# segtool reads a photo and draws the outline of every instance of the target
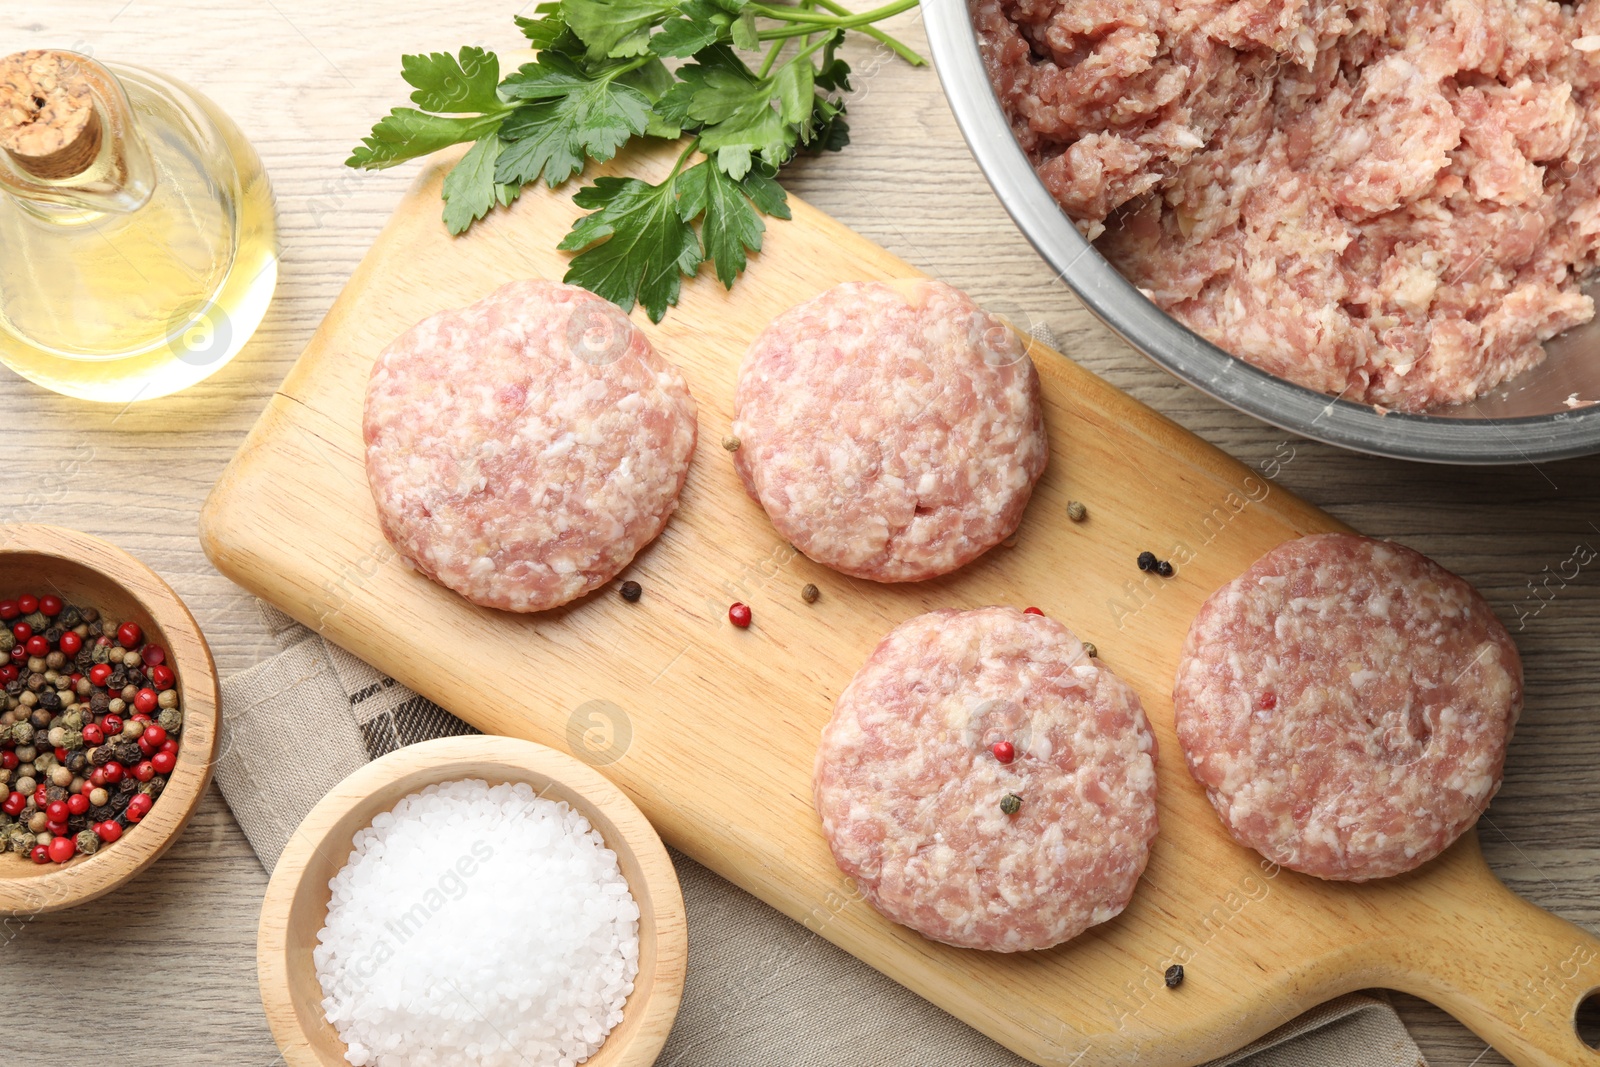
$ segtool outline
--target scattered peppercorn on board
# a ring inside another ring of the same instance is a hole
[[[1600,1063],[1572,1026],[1577,1003],[1600,983],[1600,940],[1512,895],[1489,873],[1472,834],[1416,873],[1370,885],[1328,884],[1273,867],[1229,839],[1184,765],[1172,726],[1170,687],[1187,625],[1206,596],[1280,541],[1339,524],[1059,355],[1036,346],[1053,452],[1015,542],[940,580],[891,587],[843,577],[810,562],[781,540],[742,487],[720,442],[729,434],[736,368],[746,346],[774,315],[844,279],[916,277],[915,269],[798,200],[792,222],[770,222],[764,249],[731,295],[705,270],[659,326],[633,313],[655,345],[684,372],[699,404],[699,447],[678,511],[661,537],[611,586],[562,609],[526,617],[480,609],[408,570],[381,536],[365,479],[361,430],[364,384],[378,351],[424,315],[473,302],[514,277],[561,278],[566,260],[552,246],[579,213],[566,193],[532,188],[458,240],[439,221],[440,162],[424,170],[208,500],[201,535],[212,561],[232,579],[486,731],[529,738],[585,757],[633,797],[669,843],[1034,1062],[1053,1065],[1183,1067],[1229,1052],[1336,994],[1373,985],[1405,990],[1439,1003],[1522,1067]],[[946,948],[887,922],[862,901],[833,864],[811,805],[811,771],[819,733],[840,690],[887,630],[927,609],[995,604],[1036,605],[1076,630],[1142,696],[1160,742],[1160,834],[1139,892],[1122,916],[1051,952],[1005,955]],[[1146,548],[1177,567],[1173,578],[1139,570],[1135,558]],[[628,173],[665,172],[673,152],[625,160]],[[747,630],[729,623],[735,601],[753,610]],[[637,602],[619,595],[622,579],[641,584]],[[1069,501],[1087,506],[1083,522],[1068,521]],[[1170,988],[1163,976],[1181,963],[1185,980]]]

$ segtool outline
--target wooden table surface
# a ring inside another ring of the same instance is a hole
[[[933,74],[858,45],[850,111],[855,142],[843,154],[801,161],[784,173],[787,187],[921,268],[1020,322],[1048,324],[1069,356],[1360,530],[1405,541],[1476,583],[1517,637],[1526,661],[1528,703],[1508,760],[1505,786],[1480,826],[1484,848],[1494,869],[1519,893],[1600,933],[1600,626],[1600,562],[1572,573],[1575,548],[1600,544],[1600,458],[1483,470],[1428,467],[1358,456],[1292,437],[1230,410],[1172,379],[1094,322],[1019,236],[968,155]],[[6,4],[0,10],[0,51],[58,47],[158,69],[199,87],[235,118],[260,151],[276,189],[282,240],[281,284],[262,330],[232,365],[188,393],[118,411],[56,397],[0,370],[0,448],[6,456],[0,522],[51,522],[105,536],[144,559],[176,587],[206,630],[223,675],[253,665],[274,649],[248,596],[210,568],[195,538],[200,503],[384,222],[413,172],[356,173],[341,166],[352,144],[408,91],[399,78],[399,54],[477,44],[507,53],[519,47],[517,0],[393,0],[381,5],[275,0],[221,6],[194,0],[75,0],[74,4]],[[270,1064],[278,1060],[255,992],[255,924],[266,876],[214,788],[180,843],[122,893],[73,911],[29,921],[0,921],[0,983],[6,1007],[0,1066]],[[1396,997],[1397,1005],[1434,1067],[1485,1067],[1506,1062],[1453,1020],[1420,1001]],[[897,33],[920,45],[921,27],[913,14],[899,19]],[[46,964],[51,982],[27,977]]]

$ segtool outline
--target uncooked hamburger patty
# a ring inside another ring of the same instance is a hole
[[[924,281],[900,284],[844,283],[781,315],[758,337],[742,361],[736,398],[737,468],[750,494],[763,506],[780,534],[808,557],[849,575],[884,582],[921,580],[949,573],[1014,533],[1048,455],[1038,377],[1022,341],[1005,325],[948,284]]]
[[[1505,751],[1521,706],[1522,678],[1519,655],[1507,631],[1471,586],[1412,549],[1355,535],[1323,533],[1282,544],[1208,599],[1189,630],[1175,685],[1176,726],[1189,767],[1234,837],[1282,866],[1326,879],[1361,881],[1407,872],[1434,857],[1472,825],[1499,787]]]
[[[834,858],[880,912],[934,940],[955,946],[1008,952],[1049,948],[1121,913],[1132,895],[1157,830],[1155,741],[1136,693],[1087,654],[1080,640],[1058,622],[1001,606],[968,611],[941,610],[916,617],[889,632],[839,698],[815,760],[815,803]],[[1004,765],[991,750],[1001,740],[1014,745],[1015,761]],[[1008,816],[1000,805],[1009,793],[1021,798],[1020,810]]]
[[[571,601],[611,579],[660,532],[676,506],[696,442],[696,408],[683,379],[616,306],[578,287],[539,281],[511,282],[471,307],[436,314],[404,333],[378,357],[367,389],[364,426],[367,473],[384,533],[402,555],[425,575],[483,606],[526,612],[547,609]]]

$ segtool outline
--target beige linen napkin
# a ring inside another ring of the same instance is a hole
[[[679,853],[673,853],[689,917],[689,969],[682,1008],[657,1067],[1026,1067],[1025,1061]],[[278,655],[223,682],[223,728],[214,777],[265,867],[271,870],[300,820],[337,782],[366,762],[407,744],[442,736],[476,732],[463,722],[265,604],[263,615],[282,649]],[[1359,993],[1323,1005],[1210,1067],[1427,1067],[1389,1004]]]

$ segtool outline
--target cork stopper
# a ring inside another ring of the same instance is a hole
[[[13,54],[0,60],[0,146],[21,170],[41,180],[64,180],[83,173],[96,159],[101,145],[102,125],[96,105],[95,90],[99,80],[92,66],[81,57],[69,52],[36,50]]]

